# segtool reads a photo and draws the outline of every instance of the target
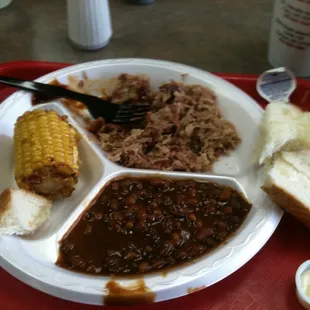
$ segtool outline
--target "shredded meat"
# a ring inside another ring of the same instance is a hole
[[[100,141],[101,147],[107,154],[108,158],[114,162],[127,167],[162,170],[188,171],[196,172],[211,171],[213,165],[221,155],[225,155],[237,147],[241,140],[233,124],[223,118],[217,105],[214,93],[208,88],[197,85],[187,85],[172,81],[161,86],[155,94],[151,93],[149,82],[146,78],[123,74],[119,77],[117,86],[112,95],[112,102],[122,103],[129,100],[133,102],[149,101],[151,105],[150,111],[147,115],[145,122],[134,128],[129,126],[123,126],[112,124],[105,124],[101,118],[91,126],[93,132],[95,131]]]

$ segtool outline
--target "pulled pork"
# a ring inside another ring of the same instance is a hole
[[[133,102],[149,102],[151,107],[144,123],[135,127],[110,124],[105,124],[102,119],[94,121],[90,129],[98,136],[102,149],[106,152],[109,159],[114,162],[126,167],[135,168],[197,172],[211,171],[213,163],[218,160],[219,156],[227,154],[238,146],[241,140],[233,124],[223,118],[217,105],[214,93],[208,88],[198,85],[187,85],[172,81],[161,86],[156,93],[152,95],[147,78],[126,74],[122,74],[119,78],[115,89],[112,95],[112,101],[120,104],[129,100]]]

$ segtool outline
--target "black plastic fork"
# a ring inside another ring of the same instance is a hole
[[[34,93],[41,94],[47,97],[51,100],[51,98],[63,98],[72,99],[84,103],[87,107],[91,115],[95,118],[102,117],[106,122],[123,124],[142,121],[145,117],[146,112],[150,109],[148,103],[141,103],[131,104],[133,103],[114,104],[107,100],[101,99],[95,96],[84,94],[69,90],[60,86],[51,85],[4,76],[0,76],[0,83],[24,90]]]

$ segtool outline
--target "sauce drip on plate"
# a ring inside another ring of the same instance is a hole
[[[133,305],[141,304],[154,303],[156,295],[149,290],[145,285],[144,279],[139,279],[136,284],[126,287],[122,287],[120,284],[113,280],[108,281],[106,285],[106,289],[108,290],[108,295],[104,296],[104,305],[116,306]]]

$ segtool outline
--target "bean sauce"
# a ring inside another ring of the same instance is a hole
[[[151,178],[138,178],[127,177],[120,179],[115,179],[105,186],[98,197],[73,226],[60,242],[60,250],[57,265],[69,269],[90,274],[111,275],[121,275],[142,274],[167,268],[192,260],[215,248],[240,227],[251,208],[251,204],[237,191],[229,187],[210,182],[201,182],[190,180],[173,180],[155,177]]]

